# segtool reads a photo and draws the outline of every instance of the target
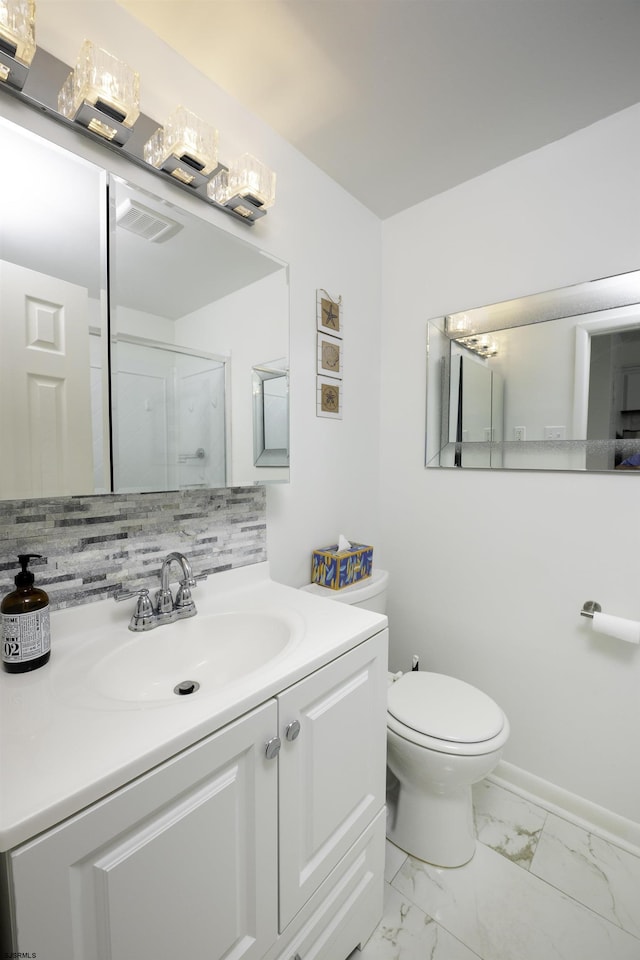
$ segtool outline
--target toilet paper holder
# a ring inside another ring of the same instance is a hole
[[[593,620],[594,613],[599,613],[603,611],[600,604],[594,601],[586,601],[583,605],[580,615]]]

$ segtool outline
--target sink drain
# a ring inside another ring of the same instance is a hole
[[[189,695],[195,692],[199,689],[200,685],[199,682],[187,680],[180,683],[175,686],[173,692],[180,696],[184,696]]]

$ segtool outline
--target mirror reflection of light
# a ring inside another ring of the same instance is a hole
[[[468,336],[473,332],[473,328],[470,319],[466,313],[460,313],[451,315],[446,318],[446,328],[449,335],[456,339],[462,336]]]
[[[485,358],[495,357],[498,353],[498,345],[492,338],[486,335],[479,335],[477,336],[461,337],[457,338],[460,343],[479,356]]]

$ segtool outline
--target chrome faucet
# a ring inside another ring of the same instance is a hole
[[[198,612],[191,596],[191,588],[196,585],[196,581],[192,574],[191,565],[183,554],[176,552],[171,552],[165,558],[162,564],[160,577],[161,583],[160,589],[156,592],[155,601],[156,616],[159,624],[193,616]],[[170,567],[175,562],[180,566],[182,575],[176,596],[175,603],[170,587]]]
[[[113,597],[118,602],[137,596],[136,606],[129,624],[129,629],[136,632],[149,630],[167,623],[195,616],[197,612],[191,593],[192,587],[196,586],[197,581],[206,579],[206,575],[193,576],[191,566],[187,558],[179,552],[170,552],[163,561],[160,574],[160,588],[156,592],[153,602],[150,597],[148,588],[131,591],[121,591]],[[178,589],[174,600],[170,585],[170,573],[172,563],[178,563],[181,573]]]

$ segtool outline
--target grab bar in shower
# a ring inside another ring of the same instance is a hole
[[[192,454],[180,454],[178,457],[179,462],[185,462],[189,460],[200,460],[205,458],[206,454],[204,448],[200,447]]]

